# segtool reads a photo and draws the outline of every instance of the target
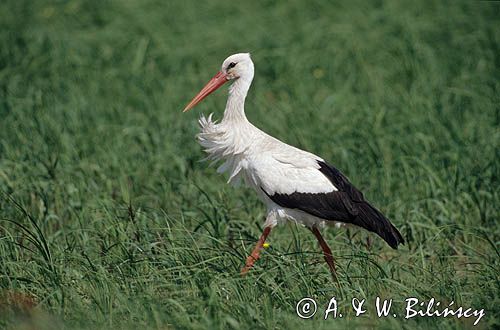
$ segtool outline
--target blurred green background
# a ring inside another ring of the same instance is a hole
[[[403,319],[404,298],[415,297],[486,310],[480,328],[500,327],[499,188],[500,4],[492,2],[424,1],[244,1],[43,1],[9,0],[0,2],[0,327],[15,328],[243,328],[304,328],[327,329],[334,327],[431,328],[455,329],[472,326],[474,319],[436,318]],[[220,90],[186,115],[180,111],[231,53],[251,51],[257,73],[245,109],[251,122],[277,138],[322,156],[343,171],[400,229],[408,244],[394,252],[379,238],[358,230],[325,230],[339,269],[340,287],[333,284],[315,239],[307,230],[290,224],[273,231],[265,254],[248,277],[240,278],[238,270],[259,236],[266,210],[251,191],[231,187],[200,159],[205,156],[195,140],[199,113],[222,115],[227,93]],[[295,303],[307,295],[318,300],[319,313],[308,321],[295,315]],[[373,303],[375,297],[393,298],[398,317],[376,318]],[[341,319],[323,320],[322,312],[331,296],[337,296],[346,315]],[[349,309],[352,296],[369,301],[368,313],[357,318]]]

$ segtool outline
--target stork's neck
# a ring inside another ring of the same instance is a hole
[[[244,106],[246,97],[252,81],[251,79],[238,78],[230,87],[229,90],[229,95],[227,101],[225,110],[222,122],[231,122],[231,124],[243,124],[248,123],[245,113]]]

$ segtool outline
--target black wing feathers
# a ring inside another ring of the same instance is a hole
[[[385,240],[392,248],[396,249],[399,244],[404,244],[404,239],[398,231],[383,214],[365,200],[363,194],[351,184],[347,178],[337,169],[319,160],[320,170],[339,190],[328,193],[303,193],[297,192],[290,194],[276,194],[270,195],[266,193],[275,203],[283,207],[294,209],[298,209],[315,216],[327,220],[334,220],[353,224],[364,228],[377,234]]]
[[[359,215],[354,219],[352,223],[356,225],[360,226],[368,230],[376,233],[386,241],[392,248],[397,249],[398,244],[404,244],[404,240],[401,234],[383,214],[370,204],[366,201],[356,205],[359,211]]]
[[[350,217],[349,209],[352,209],[352,204],[350,205],[349,201],[344,198],[343,194],[334,193],[322,194],[300,193],[294,193],[292,194],[280,194],[268,195],[275,203],[283,207],[294,209],[298,209],[320,218],[327,219],[334,219],[340,221],[349,222]]]

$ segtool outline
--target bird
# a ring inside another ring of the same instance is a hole
[[[245,112],[245,100],[254,77],[254,64],[249,53],[237,53],[226,58],[223,62],[220,70],[185,107],[183,112],[190,110],[210,94],[226,83],[231,82],[222,121],[218,122],[212,119],[213,113],[206,117],[202,114],[199,119],[200,131],[196,138],[208,155],[206,159],[221,164],[216,172],[222,173],[229,172],[228,184],[242,181],[254,190],[267,207],[267,211],[262,233],[241,271],[242,276],[247,274],[259,258],[271,230],[279,224],[293,222],[303,225],[313,233],[322,249],[325,261],[333,278],[337,279],[336,267],[331,249],[323,237],[320,230],[327,226],[354,225],[375,233],[388,243],[394,249],[404,243],[404,239],[396,227],[379,210],[366,200],[362,192],[356,188],[344,174],[321,157],[285,143],[260,130],[247,119]]]

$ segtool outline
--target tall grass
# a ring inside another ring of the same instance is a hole
[[[320,314],[306,321],[295,315],[295,305],[302,297],[315,297],[323,311],[331,296],[338,297],[342,310],[348,310],[353,297],[373,302],[376,296],[394,299],[397,311],[403,311],[405,297],[432,298],[466,307],[485,308],[486,315],[479,324],[484,328],[499,326],[499,204],[500,4],[489,2],[404,2],[388,1],[344,3],[290,1],[282,2],[260,1],[35,1],[1,1],[0,7],[0,327],[129,328],[325,328],[358,326],[392,328],[459,328],[472,326],[471,320],[448,318],[376,318],[372,304],[367,314],[356,318],[351,311],[341,319],[323,320]],[[337,261],[340,285],[333,284],[312,234],[292,224],[272,231],[269,248],[247,278],[238,276],[244,260],[261,232],[265,209],[250,190],[232,188],[201,160],[205,155],[193,139],[197,131],[196,118],[201,111],[221,117],[226,95],[220,91],[187,115],[180,109],[217,70],[224,57],[239,51],[251,51],[257,74],[246,104],[248,118],[260,128],[286,142],[319,154],[337,166],[400,228],[408,244],[394,252],[380,239],[355,229],[324,231]]]

